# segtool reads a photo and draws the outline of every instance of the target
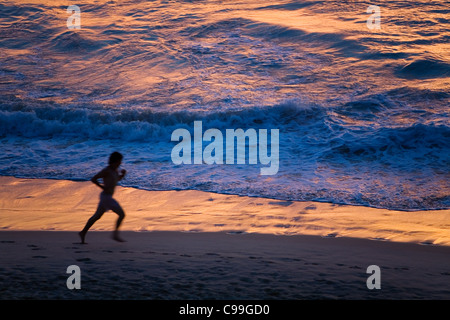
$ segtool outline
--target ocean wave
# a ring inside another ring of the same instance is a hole
[[[112,43],[112,40],[107,41],[103,40],[99,40],[96,34],[92,34],[89,36],[86,31],[81,34],[76,32],[70,31],[66,31],[56,35],[49,41],[49,45],[48,47],[57,52],[59,51],[67,53],[84,53],[96,51]]]
[[[3,105],[0,110],[0,136],[19,136],[31,138],[70,138],[100,140],[148,141],[157,139],[168,140],[174,129],[181,128],[192,130],[193,122],[199,120],[203,121],[205,127],[222,130],[237,128],[277,128],[282,133],[296,137],[300,135],[322,137],[321,143],[332,145],[331,154],[335,151],[358,155],[369,154],[375,150],[390,151],[409,150],[414,148],[435,150],[449,147],[450,130],[448,126],[442,125],[414,123],[410,125],[380,126],[382,118],[386,118],[388,112],[395,111],[396,106],[384,95],[349,102],[334,108],[328,108],[313,104],[305,104],[298,101],[287,101],[278,105],[257,107],[233,110],[203,112],[197,111],[157,111],[147,108],[107,108],[100,106],[96,107],[49,105],[27,105],[19,100]],[[371,127],[372,122],[377,122],[377,127]]]
[[[396,72],[397,76],[408,79],[425,79],[445,77],[450,77],[450,64],[440,60],[432,59],[420,59],[412,62],[402,67],[398,68]]]
[[[387,91],[387,95],[398,98],[408,97],[416,101],[441,100],[446,100],[450,98],[450,92],[442,90],[424,89],[415,88],[409,87],[400,87],[395,89]]]
[[[330,138],[331,149],[323,154],[323,158],[328,160],[332,159],[358,161],[389,164],[394,167],[402,167],[405,169],[416,170],[422,166],[429,168],[433,168],[442,169],[450,166],[450,127],[441,125],[434,125],[414,124],[406,127],[388,128],[379,128],[371,131],[365,130],[351,132],[335,138]]]
[[[283,104],[219,112],[159,112],[149,109],[114,109],[98,107],[65,108],[61,106],[32,106],[20,105],[10,106],[0,111],[0,137],[37,139],[72,140],[78,143],[85,141],[88,145],[96,141],[110,141],[114,143],[146,143],[161,144],[168,150],[174,144],[169,140],[174,129],[185,128],[193,134],[193,121],[202,121],[203,129],[216,128],[223,132],[227,129],[280,129],[280,156],[291,170],[300,161],[311,166],[315,162],[325,163],[329,166],[354,166],[358,163],[363,167],[380,164],[405,171],[414,172],[422,167],[440,169],[450,166],[450,126],[436,123],[415,123],[399,125],[388,122],[383,126],[381,119],[386,117],[386,113],[394,108],[389,99],[371,98],[348,103],[336,108],[327,108],[312,104],[303,104],[298,101],[287,101]]]
[[[122,139],[126,141],[147,141],[156,137],[165,138],[170,137],[171,132],[177,128],[191,128],[194,121],[201,120],[212,128],[224,129],[229,128],[278,127],[294,123],[303,124],[314,119],[320,118],[324,110],[316,106],[303,105],[292,102],[287,102],[279,105],[238,110],[231,110],[220,112],[191,112],[187,111],[165,112],[159,112],[149,109],[125,109],[115,109],[86,107],[42,106],[18,104],[3,105],[0,115],[0,136],[14,135],[32,138],[36,137],[53,138],[75,138],[99,140],[106,139]]]

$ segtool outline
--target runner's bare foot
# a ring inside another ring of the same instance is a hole
[[[127,242],[124,240],[120,237],[119,236],[118,231],[115,231],[113,234],[112,239],[119,242]]]
[[[82,232],[80,232],[78,233],[81,239],[81,243],[84,244],[86,244],[85,240],[85,236],[86,234]]]

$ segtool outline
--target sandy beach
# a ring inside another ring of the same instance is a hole
[[[124,232],[127,243],[116,243],[109,238],[110,234],[105,232],[92,232],[89,245],[78,245],[75,232],[7,232],[0,232],[0,244],[2,252],[1,275],[2,280],[1,299],[269,299],[448,299],[450,295],[449,281],[450,277],[449,247],[428,247],[411,244],[382,242],[344,238],[323,238],[315,236],[285,236],[250,234],[157,232]],[[381,270],[381,290],[368,290],[366,268],[373,264],[379,265]],[[68,265],[78,265],[81,270],[81,290],[69,290],[66,286]]]
[[[110,238],[116,214],[109,212],[88,233],[86,245],[81,245],[77,233],[95,209],[99,190],[89,182],[1,177],[0,249],[2,253],[0,263],[0,299],[287,299],[450,299],[450,254],[447,211],[401,212],[362,207],[336,206],[324,203],[292,202],[190,191],[149,191],[119,187],[117,197],[127,214],[122,230],[126,243],[115,242]],[[81,269],[81,290],[68,290],[66,268],[75,264]],[[379,265],[381,273],[381,289],[368,290],[366,283],[370,274],[366,273],[369,265]]]

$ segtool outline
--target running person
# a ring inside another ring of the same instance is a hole
[[[121,164],[123,157],[119,152],[113,152],[109,158],[109,165],[93,177],[91,181],[103,190],[100,195],[100,200],[96,212],[87,222],[83,230],[79,234],[81,239],[81,243],[85,244],[85,236],[91,226],[98,220],[99,220],[106,211],[111,210],[117,214],[118,214],[118,218],[115,227],[112,238],[117,241],[124,242],[119,236],[118,230],[125,216],[125,214],[119,203],[113,198],[115,188],[118,182],[123,179],[126,173],[126,169],[122,169],[119,175],[118,169]],[[99,183],[99,179],[103,179],[103,185]]]

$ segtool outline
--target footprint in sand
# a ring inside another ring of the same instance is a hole
[[[83,262],[88,262],[92,260],[89,258],[78,258],[80,259],[76,259],[76,261]]]
[[[331,233],[329,234],[325,235],[327,236],[323,236],[323,238],[334,238],[339,234],[335,233]]]
[[[253,281],[253,280],[247,277],[240,277],[239,280],[246,283],[252,283]]]
[[[219,256],[219,254],[215,253],[205,253],[205,255],[212,256]]]
[[[394,270],[409,270],[409,268],[407,267],[398,267],[394,268]]]
[[[244,231],[230,231],[226,233],[228,234],[235,235],[240,234],[238,235],[242,234],[246,234],[246,232]]]
[[[373,238],[369,238],[369,239],[377,241],[388,241],[388,239],[380,237],[375,237]]]
[[[269,202],[270,205],[277,205],[286,207],[291,205],[295,202],[289,201],[272,201],[274,202]]]
[[[270,279],[262,278],[258,278],[257,280],[262,283],[267,284],[271,282],[271,281]]]
[[[37,251],[38,250],[44,250],[44,248],[41,248],[36,245],[31,244],[26,246],[32,249],[31,250]]]

